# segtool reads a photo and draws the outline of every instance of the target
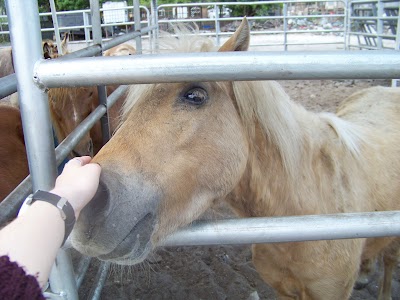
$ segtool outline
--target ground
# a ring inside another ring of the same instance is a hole
[[[135,267],[125,267],[113,266],[109,273],[100,298],[105,300],[124,299],[149,299],[153,300],[162,299],[192,300],[203,299],[229,299],[236,300],[276,299],[274,292],[267,284],[262,281],[252,265],[250,246],[246,245],[221,246],[172,247],[159,249],[151,260]],[[376,85],[389,86],[391,81],[385,80],[314,80],[312,81],[284,81],[280,82],[292,99],[301,103],[307,108],[313,111],[333,111],[342,100],[354,92],[364,88]],[[355,289],[350,300],[370,300],[377,298],[379,277],[381,273],[378,263],[377,271],[371,277],[371,283],[360,289]],[[88,273],[80,290],[80,299],[87,299],[90,294],[90,289],[93,284],[99,262],[95,260],[90,265]],[[400,265],[398,265],[392,281],[392,290],[393,300],[400,299]],[[221,204],[211,213],[206,216],[219,214],[225,217],[230,215],[228,208]]]

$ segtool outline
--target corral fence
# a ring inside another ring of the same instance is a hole
[[[186,3],[162,5],[156,7],[157,13],[153,16],[147,7],[140,6],[139,17],[142,28],[149,26],[151,17],[155,18],[160,29],[168,31],[173,23],[190,22],[196,24],[202,34],[215,36],[218,45],[222,37],[227,37],[234,32],[241,20],[242,16],[238,17],[233,16],[236,7],[248,7],[247,11],[254,14],[250,7],[258,6],[258,16],[247,16],[251,26],[251,35],[256,36],[264,36],[264,39],[258,39],[250,46],[255,47],[268,47],[274,50],[298,50],[297,46],[317,46],[313,48],[318,50],[318,45],[334,45],[338,48],[347,49],[353,48],[364,49],[391,49],[396,48],[396,43],[399,39],[398,22],[399,0],[355,0],[351,1],[339,0],[334,1],[322,0],[311,0],[307,1],[290,0],[282,1],[225,2],[205,3]],[[92,26],[90,9],[83,10],[40,13],[42,38],[51,38],[59,36],[58,32],[71,32],[71,43],[85,41],[86,46],[92,42]],[[133,6],[108,7],[99,8],[103,21],[101,25],[103,38],[107,39],[133,30]],[[0,43],[9,41],[9,35],[7,15],[0,15]],[[308,41],[300,35],[321,35],[320,41]],[[54,23],[58,23],[58,28],[55,28]],[[321,37],[337,37],[331,39]]]
[[[135,30],[110,40],[102,41],[102,28],[98,1],[91,0],[90,18],[92,25],[93,45],[55,60],[42,60],[41,35],[37,1],[33,0],[6,0],[16,74],[0,80],[0,89],[4,95],[13,90],[11,77],[17,78],[20,105],[30,170],[30,175],[0,205],[0,223],[4,224],[15,215],[24,198],[35,189],[50,190],[55,184],[56,168],[97,121],[101,119],[105,142],[109,136],[106,116],[107,110],[128,87],[122,86],[107,98],[103,95],[100,106],[54,150],[46,89],[61,86],[98,85],[100,91],[104,91],[104,85],[118,84],[191,81],[230,80],[311,79],[385,79],[400,78],[400,56],[398,51],[398,9],[395,34],[379,30],[394,26],[393,18],[362,16],[356,18],[357,22],[368,22],[371,28],[376,27],[376,31],[363,35],[353,29],[348,13],[349,3],[344,6],[344,13],[334,13],[334,19],[343,18],[343,31],[332,28],[312,29],[324,32],[343,32],[343,43],[346,49],[346,34],[377,39],[376,51],[344,51],[302,52],[296,51],[280,52],[266,51],[234,53],[208,53],[196,54],[182,53],[166,56],[161,54],[120,57],[97,57],[86,60],[85,56],[94,56],[118,44],[151,32],[151,41],[156,47],[157,25],[166,26],[170,20],[159,18],[168,15],[168,6],[157,6],[156,0],[152,1],[146,28],[133,21]],[[300,241],[331,239],[374,237],[400,235],[400,211],[348,214],[227,220],[195,225],[174,234],[165,242],[168,246],[181,245],[232,244]],[[68,250],[62,249],[58,255],[49,280],[50,285],[45,294],[52,299],[78,299],[78,289],[90,262],[90,258],[83,258],[77,267],[75,276]],[[96,284],[90,295],[91,299],[99,299],[110,263],[102,263],[95,280]],[[213,10],[206,10],[214,19],[215,29],[222,24],[217,22],[220,17],[227,19],[229,10],[226,3],[216,3]],[[280,2],[284,16],[278,18],[283,25],[283,35],[285,35],[285,22],[290,33],[289,23],[299,26],[299,22],[290,22],[292,1]],[[383,50],[383,41],[394,36],[395,46],[392,50]],[[134,0],[134,20],[141,19],[139,0]],[[193,11],[177,7],[193,7],[188,5],[176,5],[175,14],[184,14]],[[314,17],[318,19],[328,18],[325,11],[316,10]],[[216,37],[230,34],[219,30],[215,30]],[[57,32],[62,29],[55,20],[53,29]],[[255,27],[257,19],[249,17]],[[137,39],[137,46],[140,50],[141,39]],[[306,32],[309,28],[296,28]],[[272,22],[269,17],[262,22]],[[248,2],[266,4],[271,2]],[[310,13],[309,9],[306,15],[308,20]],[[383,39],[381,47],[378,38]],[[371,1],[367,3],[379,3],[379,1]],[[324,1],[312,1],[319,4]],[[204,23],[198,27],[204,29]]]

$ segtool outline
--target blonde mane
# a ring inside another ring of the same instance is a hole
[[[300,160],[302,155],[303,141],[303,131],[298,120],[299,113],[308,114],[305,109],[291,101],[289,97],[277,82],[271,81],[241,81],[237,82],[233,82],[233,88],[241,118],[248,132],[250,139],[253,139],[255,135],[255,125],[257,121],[260,124],[267,137],[276,147],[280,153],[284,167],[289,174],[294,175],[299,166]]]

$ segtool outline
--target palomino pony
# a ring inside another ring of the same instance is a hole
[[[72,234],[72,245],[84,254],[124,265],[136,264],[144,260],[154,248],[161,245],[168,234],[198,218],[215,201],[223,199],[242,217],[283,216],[400,210],[400,89],[376,87],[358,92],[347,99],[339,108],[336,114],[310,112],[292,101],[278,83],[270,81],[258,82],[216,82],[168,83],[132,86],[126,101],[122,118],[123,122],[109,142],[103,147],[93,160],[102,167],[100,188],[96,197],[82,212]],[[261,277],[274,288],[281,299],[348,299],[358,274],[361,262],[378,256],[396,253],[399,246],[399,238],[388,238],[329,240],[289,243],[257,244],[252,246],[253,262]],[[234,35],[218,51],[244,51],[249,48],[249,24],[244,20]],[[178,45],[184,45],[186,51],[212,49],[192,37],[174,39],[178,51],[183,51]],[[390,290],[381,292],[381,299],[390,299]]]
[[[56,88],[50,89],[48,94],[49,98],[49,105],[52,122],[58,141],[62,142],[99,104],[98,92],[96,87],[75,87],[71,88]],[[72,156],[77,156],[88,155],[92,156],[98,152],[102,146],[102,134],[100,122],[97,122],[91,130],[79,143],[72,152]],[[119,117],[124,97],[121,97],[108,111],[110,122],[110,129],[112,133],[120,121]],[[104,56],[132,55],[136,53],[135,48],[128,44],[121,44],[104,52]],[[107,95],[111,94],[118,86],[107,86]]]
[[[29,173],[28,162],[25,147],[21,118],[19,109],[6,105],[0,105],[0,134],[1,138],[0,149],[0,202],[12,191],[14,190]]]

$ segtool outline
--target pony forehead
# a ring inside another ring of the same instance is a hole
[[[172,52],[179,53],[185,52],[183,53],[208,52],[217,51],[218,49],[214,42],[211,38],[205,36],[201,36],[199,31],[197,27],[193,27],[187,24],[177,24],[172,27],[173,33],[169,33],[164,31],[160,32],[159,47],[158,53]]]
[[[131,85],[128,90],[126,100],[123,105],[122,107],[121,120],[125,121],[129,113],[135,105],[144,100],[146,97],[156,85],[157,84],[138,84],[136,85]]]
[[[173,33],[164,32],[160,32],[159,45],[158,53],[185,53],[208,52],[217,51],[218,49],[211,38],[205,36],[201,36],[197,28],[191,26],[186,24],[173,25]],[[124,104],[122,110],[122,120],[126,119],[127,115],[136,104],[148,94],[157,84],[140,84],[138,85],[132,85],[129,90],[127,99]]]

